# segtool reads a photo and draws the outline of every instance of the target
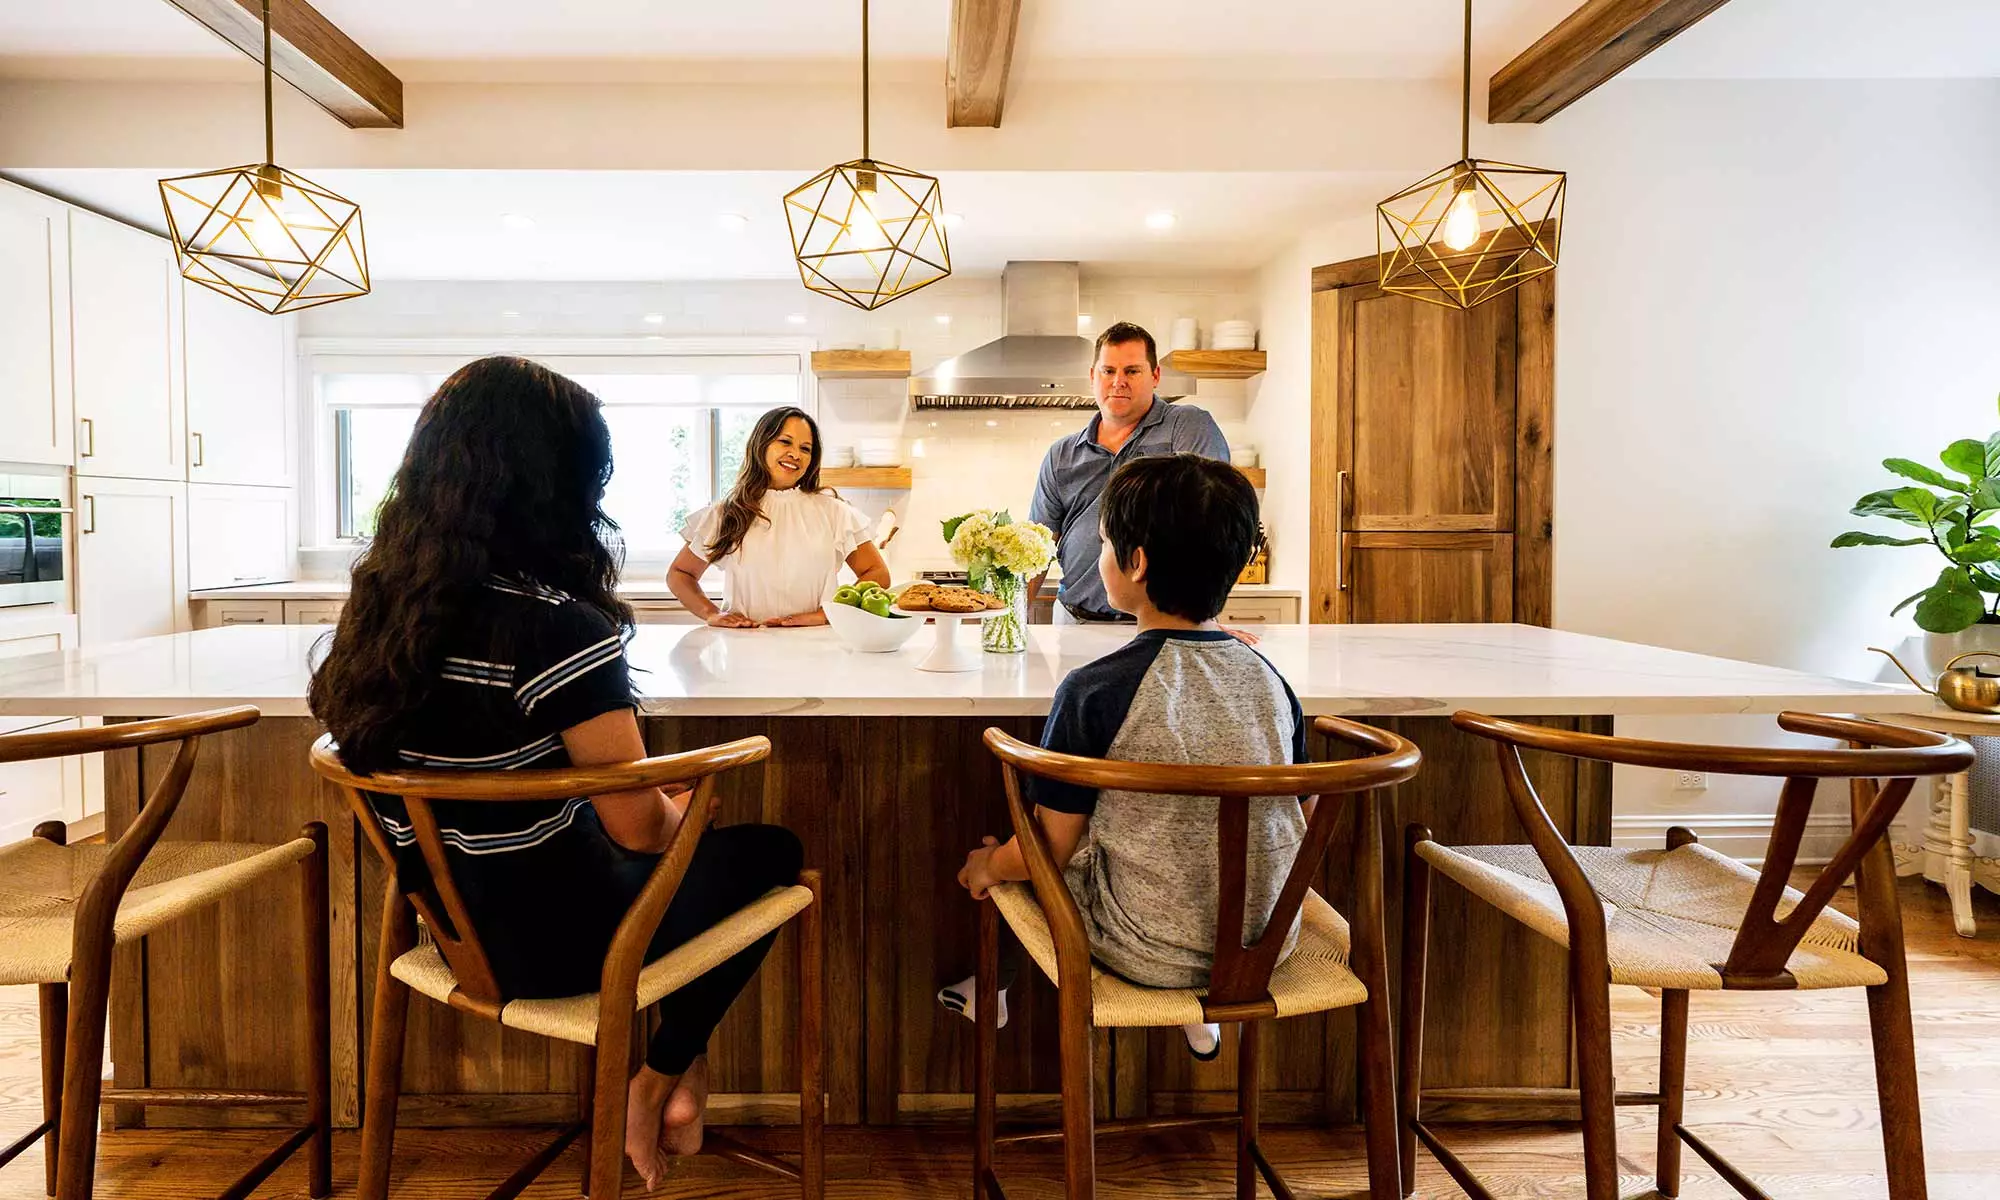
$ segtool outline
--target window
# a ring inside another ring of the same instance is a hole
[[[569,376],[601,398],[612,442],[615,470],[603,504],[623,533],[630,557],[664,561],[680,548],[679,530],[690,513],[715,501],[734,482],[751,428],[766,410],[807,402],[804,354],[728,355],[690,353],[617,356],[535,355],[536,359]],[[324,509],[321,534],[342,540],[365,539],[374,533],[376,511],[389,489],[422,405],[453,368],[474,356],[370,356],[312,353],[308,361],[316,404],[315,424],[326,444],[319,457],[329,482],[316,497]]]

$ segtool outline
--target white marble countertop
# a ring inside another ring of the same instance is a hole
[[[1913,689],[1844,680],[1524,625],[1280,625],[1263,628],[1261,649],[1287,678],[1310,714],[1444,715],[1461,708],[1511,715],[1774,713],[1786,709],[1878,713],[1928,711],[1935,702]],[[1061,677],[1129,639],[1128,628],[1033,626],[1027,654],[987,657],[981,671],[939,675],[914,669],[934,637],[927,629],[895,654],[863,654],[848,650],[830,629],[723,631],[700,626],[639,627],[627,653],[647,711],[659,715],[816,715],[989,716],[1043,714]],[[249,702],[273,716],[306,715],[307,655],[325,627],[271,625],[226,627],[0,661],[0,715],[153,716]]]
[[[230,600],[346,600],[351,582],[345,577],[241,585],[236,587],[196,590],[188,594],[191,601]],[[626,579],[619,584],[618,595],[629,601],[675,601],[664,580]],[[1231,595],[1241,597],[1298,598],[1303,594],[1298,590],[1267,585],[1239,585],[1231,589]]]

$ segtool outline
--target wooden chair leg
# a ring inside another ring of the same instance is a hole
[[[978,903],[978,955],[976,969],[974,1073],[975,1124],[973,1154],[973,1200],[986,1200],[994,1168],[994,1144],[996,1128],[995,1070],[997,1054],[998,960],[998,911],[992,899]]]
[[[111,933],[107,928],[99,938],[79,937],[69,986],[58,1125],[62,1135],[56,1146],[57,1180],[54,1196],[59,1200],[90,1200],[93,1193],[95,1160],[109,991]]]
[[[1396,1117],[1399,1140],[1399,1164],[1402,1194],[1407,1197],[1415,1194],[1417,1139],[1415,1124],[1420,1115],[1423,1044],[1431,904],[1431,869],[1429,863],[1415,853],[1414,846],[1432,837],[1427,826],[1412,824],[1405,831],[1400,1034],[1398,1079],[1400,1086]]]
[[[1238,1099],[1236,1189],[1237,1200],[1257,1200],[1257,1171],[1253,1156],[1257,1149],[1260,1117],[1260,1075],[1258,1023],[1248,1019],[1238,1024]]]
[[[306,824],[301,833],[315,844],[312,853],[303,861],[301,874],[307,1031],[307,1119],[313,1130],[308,1147],[308,1196],[313,1200],[324,1200],[332,1194],[330,962],[330,922],[326,826],[318,821]]]
[[[1596,939],[1581,936],[1573,929],[1570,959],[1571,987],[1574,1009],[1576,1067],[1581,1101],[1587,1200],[1618,1200],[1619,1180],[1616,1139],[1615,1082],[1612,1058],[1608,960],[1601,932]]]
[[[821,874],[815,870],[801,871],[800,880],[813,893],[813,902],[800,916],[797,932],[800,1005],[797,1048],[800,1056],[801,1191],[803,1200],[821,1200],[824,1194],[824,1023],[825,1006],[823,892]]]
[[[389,972],[390,955],[386,952],[378,957],[366,1078],[360,1162],[357,1185],[358,1200],[388,1200],[404,1050],[409,988]]]
[[[620,1200],[625,1167],[624,1144],[628,1082],[633,1046],[631,1027],[637,1021],[628,1021],[623,1035],[599,1029],[599,1040],[591,1055],[595,1074],[586,1167],[586,1194],[593,1200]]]
[[[1917,1073],[1914,1050],[1911,1008],[1906,977],[1893,969],[1889,983],[1866,990],[1883,1136],[1889,1200],[1926,1200],[1927,1191]]]
[[[41,1050],[43,1114],[48,1127],[43,1139],[46,1196],[56,1195],[61,1126],[61,1102],[65,1063],[65,1044],[68,1007],[68,990],[66,984],[41,984],[38,989]]]
[[[1677,1131],[1683,1120],[1689,1010],[1689,993],[1683,989],[1665,989],[1662,993],[1662,1010],[1660,1040],[1660,1070],[1656,1165],[1656,1188],[1661,1197],[1671,1200],[1680,1194],[1682,1141]]]
[[[1059,1052],[1064,1143],[1066,1200],[1094,1200],[1094,1065],[1092,1051],[1092,999],[1088,974],[1081,979],[1064,979],[1059,986]]]
[[[585,1143],[584,1161],[581,1172],[581,1191],[586,1198],[590,1195],[591,1158],[589,1148],[594,1141],[595,1129],[594,1115],[597,1065],[595,1046],[584,1046],[579,1057],[577,1086],[578,1102],[578,1119],[585,1127],[583,1139]]]

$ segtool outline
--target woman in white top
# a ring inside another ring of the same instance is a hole
[[[718,628],[742,628],[825,625],[821,606],[837,584],[843,562],[859,580],[889,584],[887,565],[869,536],[866,517],[819,483],[821,455],[817,425],[802,409],[787,407],[766,412],[751,432],[738,478],[725,500],[692,514],[680,532],[686,543],[667,573],[668,586],[689,610]],[[699,580],[712,562],[724,569],[725,606],[717,608],[704,593]]]

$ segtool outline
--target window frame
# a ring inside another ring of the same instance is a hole
[[[815,339],[778,337],[514,338],[378,338],[306,337],[298,340],[303,426],[300,500],[301,522],[309,549],[354,550],[360,539],[341,536],[348,501],[340,492],[344,464],[340,460],[336,412],[324,394],[323,375],[342,372],[391,374],[454,369],[466,361],[489,354],[515,354],[545,362],[553,369],[575,374],[694,374],[709,377],[741,372],[694,370],[690,358],[768,360],[778,374],[797,373],[799,406],[819,420],[818,382],[810,367]],[[717,466],[719,425],[709,404],[709,468],[712,476]],[[627,565],[662,566],[672,557],[634,553]]]

